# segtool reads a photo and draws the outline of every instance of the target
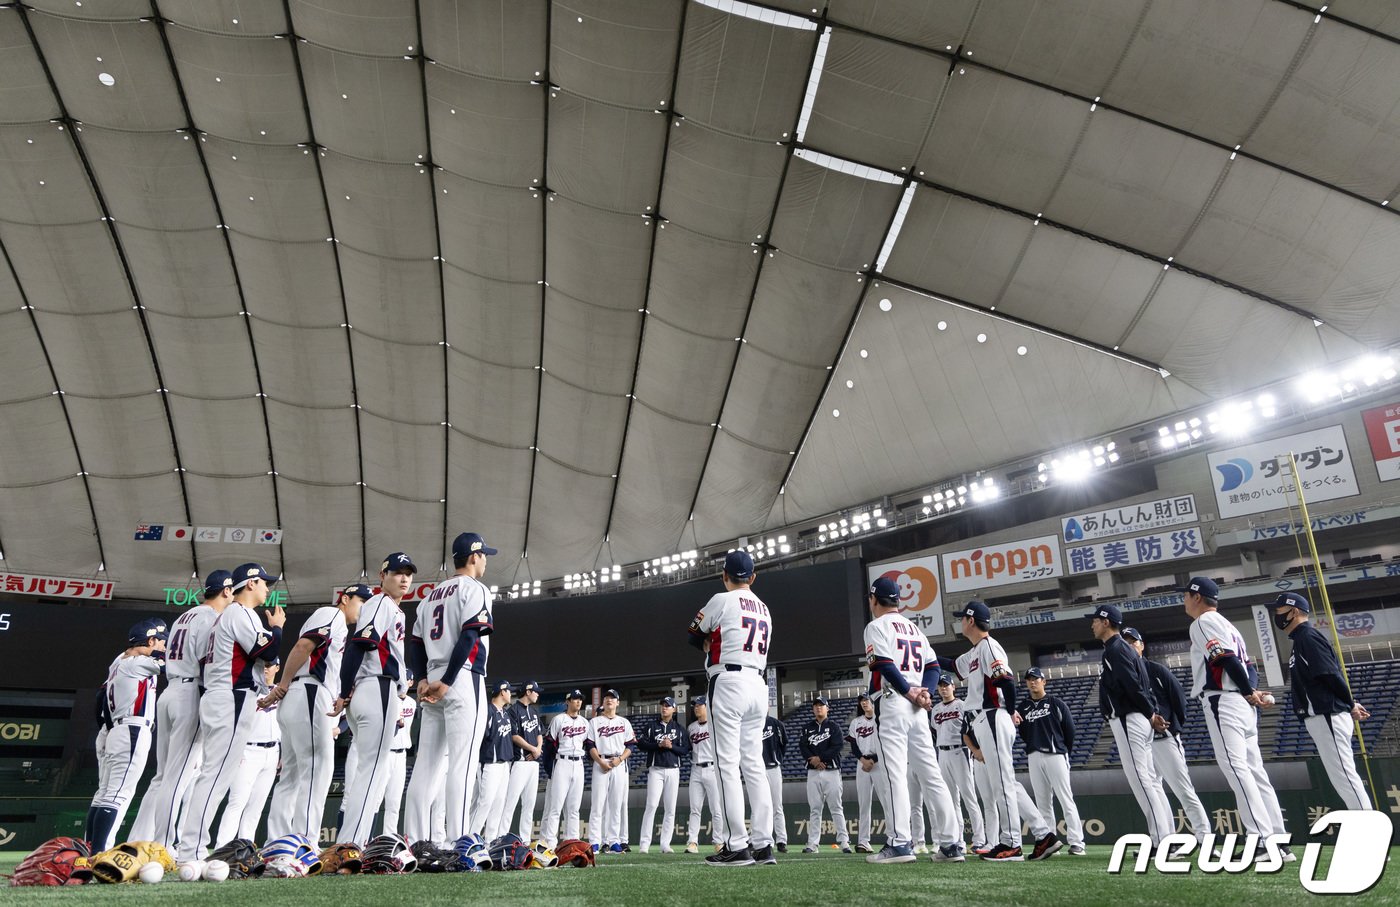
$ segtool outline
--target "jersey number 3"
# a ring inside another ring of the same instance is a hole
[[[766,655],[769,635],[769,626],[767,621],[749,617],[742,617],[741,626],[748,630],[748,636],[743,646],[744,651],[756,651],[762,655]],[[755,634],[761,634],[761,637],[755,646]]]
[[[442,638],[443,632],[443,623],[444,605],[440,603],[434,607],[432,614],[432,625],[430,629],[430,638],[434,640],[438,640]]]

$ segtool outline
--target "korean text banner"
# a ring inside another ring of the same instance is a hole
[[[1026,540],[987,546],[944,554],[945,592],[964,592],[1064,575],[1058,540],[1053,535]]]
[[[1297,495],[1287,457],[1290,450],[1297,459],[1304,497],[1309,504],[1354,496],[1360,494],[1343,430],[1338,425],[1219,451],[1207,457],[1221,519],[1297,506]]]
[[[1110,570],[1200,556],[1205,553],[1199,525],[1118,540],[1066,547],[1065,555],[1069,573],[1079,574]]]
[[[939,560],[937,555],[868,566],[867,571],[869,583],[882,576],[887,576],[897,584],[900,590],[900,613],[931,637],[941,636],[945,631],[942,591],[939,575]]]
[[[1073,515],[1062,519],[1062,536],[1066,544],[1154,530],[1197,521],[1195,495],[1188,494]]]

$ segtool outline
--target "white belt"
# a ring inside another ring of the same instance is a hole
[[[136,716],[125,716],[116,720],[116,724],[134,724],[150,728],[151,724],[150,719]]]

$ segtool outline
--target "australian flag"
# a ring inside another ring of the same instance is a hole
[[[136,527],[134,539],[138,541],[159,541],[163,538],[164,528],[164,524],[141,524]]]

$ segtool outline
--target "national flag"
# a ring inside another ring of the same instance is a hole
[[[143,541],[158,541],[162,539],[164,528],[163,524],[141,524],[136,527],[134,536],[134,540]]]
[[[223,531],[220,527],[213,527],[201,526],[196,529],[195,534],[195,540],[198,542],[212,542],[216,543],[222,541]]]
[[[255,534],[254,541],[260,544],[280,544],[283,536],[283,531],[280,529],[258,529]]]
[[[227,542],[236,543],[248,543],[252,541],[253,530],[246,528],[229,528],[224,531],[223,541]]]
[[[193,527],[189,526],[167,526],[164,531],[163,540],[168,541],[187,542],[193,540]]]

